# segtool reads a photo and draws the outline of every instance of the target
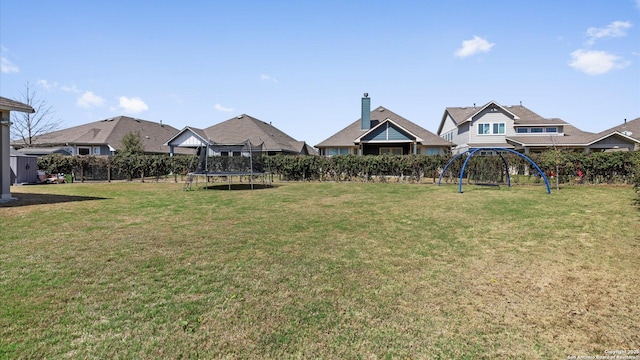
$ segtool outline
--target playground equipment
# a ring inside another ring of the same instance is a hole
[[[529,162],[538,172],[542,179],[543,179],[547,189],[547,193],[550,194],[550,186],[546,176],[535,162],[525,155],[511,149],[496,147],[490,147],[486,148],[475,148],[467,150],[453,157],[445,166],[438,180],[438,187],[446,171],[453,162],[466,154],[467,156],[461,169],[459,176],[459,193],[463,193],[462,188],[465,169],[470,158],[474,156],[479,151],[495,151],[501,158],[505,167],[507,186],[511,187],[510,181],[508,164],[505,158],[503,157],[502,152],[509,152],[517,155]]]

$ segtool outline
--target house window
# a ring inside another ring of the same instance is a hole
[[[481,135],[492,135],[505,134],[505,123],[479,123],[478,126],[478,134]]]
[[[518,133],[527,133],[529,132],[529,128],[517,128],[516,131]]]
[[[379,154],[382,155],[402,155],[403,153],[403,149],[400,147],[381,147],[379,150]]]
[[[96,155],[100,155],[100,147],[94,147],[93,150],[93,154]]]
[[[329,156],[344,155],[348,155],[349,153],[349,148],[329,148],[328,151]]]
[[[490,134],[490,124],[486,123],[479,123],[478,126],[478,134]]]
[[[220,154],[220,156],[229,156],[229,152],[227,151],[222,151]]]
[[[78,155],[90,155],[91,153],[91,148],[89,147],[82,147],[78,146]]]
[[[558,131],[557,132],[557,127],[547,127],[546,129],[545,127],[545,132],[548,133],[557,133]]]
[[[241,152],[239,151],[233,151],[232,154],[232,156],[237,157],[241,156]]]
[[[531,133],[543,133],[543,128],[531,128]]]
[[[437,148],[426,148],[425,151],[425,155],[438,155],[440,154],[440,150]]]

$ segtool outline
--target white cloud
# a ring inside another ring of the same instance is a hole
[[[40,85],[47,90],[52,90],[50,89],[55,88],[59,85],[58,84],[57,82],[49,83],[47,80],[41,79],[37,81],[37,84]]]
[[[462,43],[461,48],[456,51],[455,55],[462,58],[484,52],[489,52],[495,44],[489,42],[485,39],[474,35],[473,39],[469,40],[464,40]]]
[[[213,107],[218,111],[223,112],[231,112],[235,110],[232,108],[227,108],[218,103]]]
[[[627,35],[626,30],[633,26],[630,22],[624,21],[615,21],[603,28],[592,27],[586,30],[589,37],[587,44],[592,45],[594,44],[596,40],[606,37],[622,37]]]
[[[3,56],[0,56],[0,71],[3,73],[16,73],[20,72],[20,71],[19,67],[14,64],[7,58]]]
[[[262,76],[261,74],[261,80],[264,81],[273,81],[274,83],[278,83],[277,79],[271,76],[263,74]]]
[[[572,61],[568,63],[572,67],[589,75],[598,75],[606,73],[614,69],[620,69],[629,65],[630,63],[622,58],[604,51],[587,50],[579,49],[571,53]]]
[[[62,86],[60,89],[66,92],[80,93],[81,91],[78,89],[77,88],[75,84],[71,86]]]
[[[77,100],[77,105],[83,108],[88,108],[101,106],[104,104],[105,100],[99,96],[90,91],[85,91]]]
[[[148,106],[141,98],[137,97],[129,98],[123,96],[119,98],[119,105],[118,107],[127,113],[131,113],[136,114],[148,110]]]

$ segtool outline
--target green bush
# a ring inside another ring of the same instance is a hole
[[[402,181],[420,181],[424,177],[436,180],[451,156],[408,155],[400,156],[395,155],[369,156],[341,155],[332,157],[310,156],[276,155],[254,159],[254,171],[277,174],[282,180],[301,181],[385,181],[389,177],[395,177]],[[597,184],[604,183],[634,184],[640,195],[640,152],[583,153],[553,150],[529,156],[546,175],[558,176],[559,183],[573,183],[578,179],[583,183]],[[197,158],[193,156],[177,156],[136,154],[109,156],[64,156],[56,154],[38,158],[39,169],[52,173],[75,173],[83,178],[89,173],[111,174],[110,180],[116,173],[129,179],[151,177],[158,178],[174,173],[174,180],[178,181],[177,176],[196,170]],[[535,172],[526,160],[514,154],[505,154],[504,161],[498,156],[474,156],[468,161],[464,177],[470,181],[479,182],[504,182],[506,177],[505,162],[510,173],[533,176]],[[208,166],[211,171],[246,171],[250,168],[249,157],[217,157],[208,158]],[[466,157],[462,156],[450,165],[443,177],[445,181],[456,182]]]

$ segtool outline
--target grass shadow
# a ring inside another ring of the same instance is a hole
[[[83,201],[104,200],[109,198],[87,196],[65,195],[30,193],[12,193],[13,197],[17,199],[15,200],[0,203],[0,208],[19,207],[24,206],[37,205],[52,204]]]
[[[209,185],[202,188],[202,189],[207,190],[223,190],[227,191],[232,190],[238,191],[239,190],[261,190],[273,188],[277,187],[277,185],[273,185],[255,184],[253,185],[253,189],[251,188],[251,184],[238,184],[236,183],[231,185],[227,184],[223,184]]]

